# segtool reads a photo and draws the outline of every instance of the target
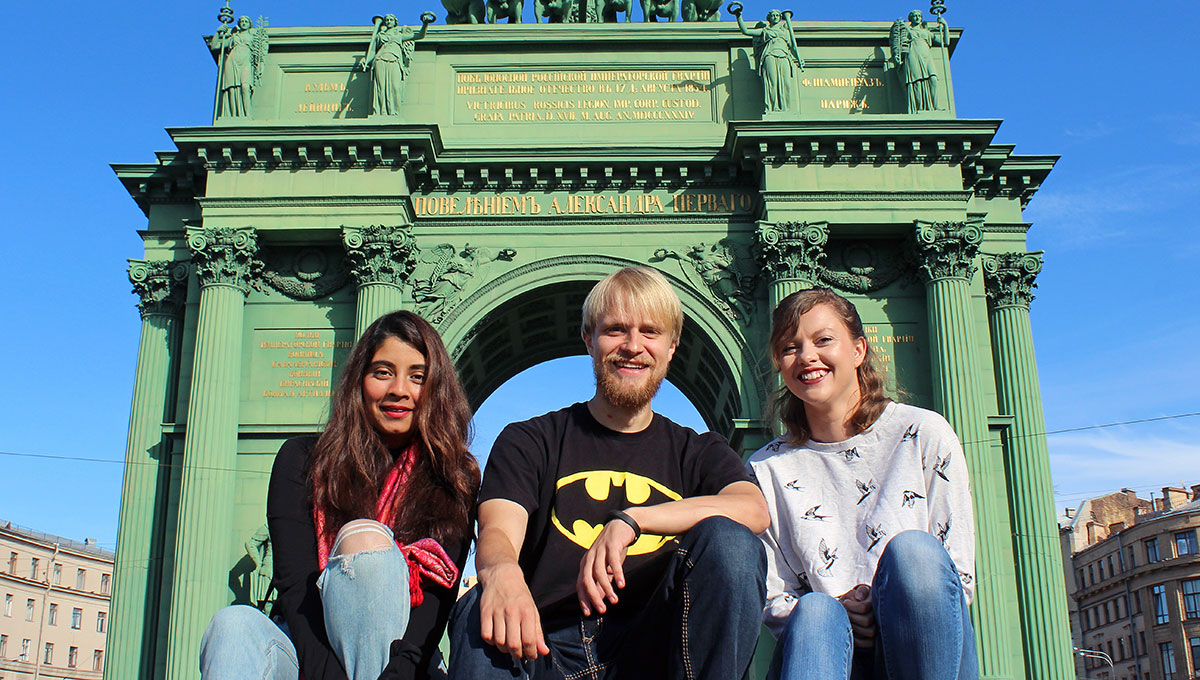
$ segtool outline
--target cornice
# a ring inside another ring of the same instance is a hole
[[[1060,158],[1058,155],[1013,155],[1013,145],[991,145],[980,157],[979,162],[963,167],[964,188],[973,191],[975,196],[984,199],[1001,198],[1018,199],[1023,207],[1027,205]]]
[[[844,191],[759,191],[763,198],[772,202],[821,202],[826,201],[849,202],[925,202],[944,201],[958,203],[964,203],[972,197],[972,192],[966,190],[957,191]]]

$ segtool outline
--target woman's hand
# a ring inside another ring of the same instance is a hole
[[[860,584],[838,598],[846,610],[851,624],[855,647],[870,648],[875,645],[876,628],[871,597],[870,585]]]
[[[613,604],[618,602],[617,590],[625,587],[623,564],[629,546],[635,539],[635,533],[630,525],[619,519],[613,519],[606,525],[582,559],[576,586],[581,610],[586,617],[594,613],[604,614],[606,610],[606,602]]]

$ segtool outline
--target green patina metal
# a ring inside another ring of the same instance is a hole
[[[857,303],[892,383],[912,402],[940,410],[957,429],[970,459],[978,525],[978,597],[973,609],[985,678],[1067,678],[1072,670],[1028,308],[1041,257],[1026,251],[1022,210],[1055,163],[1055,156],[1020,156],[992,141],[1000,121],[957,119],[949,60],[961,33],[939,21],[792,22],[790,14],[721,21],[715,1],[536,0],[537,24],[502,25],[522,2],[447,2],[454,23],[405,27],[384,16],[358,27],[282,27],[231,19],[208,43],[220,73],[213,126],[168,129],[176,147],[149,164],[113,166],[146,217],[144,257],[129,266],[143,318],[122,508],[107,678],[194,677],[200,635],[215,609],[235,601],[264,605],[271,552],[263,534],[265,491],[273,454],[286,436],[319,430],[340,362],[363,327],[388,309],[412,308],[438,324],[476,406],[508,378],[541,361],[584,352],[576,329],[581,301],[592,283],[623,264],[650,264],[670,277],[683,301],[687,321],[670,376],[711,426],[747,452],[767,441],[764,400],[773,385],[763,350],[772,306],[791,291],[815,285],[835,287]],[[759,677],[771,647],[768,635],[753,673]]]

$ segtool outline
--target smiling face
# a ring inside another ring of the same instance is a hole
[[[628,313],[609,313],[602,316],[591,333],[584,335],[585,344],[592,359],[598,395],[614,407],[635,411],[648,405],[658,390],[665,376],[677,345],[665,323],[651,319],[644,314]]]
[[[855,338],[837,312],[829,304],[817,304],[801,315],[795,332],[776,347],[776,358],[783,381],[790,392],[804,403],[807,416],[811,422],[822,420],[840,425],[852,415],[860,400],[858,368],[863,363],[867,349],[865,337]]]
[[[387,337],[379,346],[368,365],[362,381],[363,408],[369,421],[389,448],[398,448],[407,444],[412,437],[415,419],[415,411],[418,407],[426,372],[426,358],[415,347],[394,337]]]

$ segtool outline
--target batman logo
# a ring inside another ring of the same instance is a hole
[[[644,505],[653,500],[653,504],[683,499],[681,495],[658,482],[647,477],[628,472],[598,470],[579,472],[560,478],[556,483],[557,494],[560,500],[558,506],[571,507],[579,503],[581,517],[570,521],[569,529],[557,515],[557,506],[551,513],[551,521],[560,533],[572,542],[586,550],[590,548],[604,527],[604,520],[608,510],[614,507],[627,507],[631,505]],[[653,553],[676,537],[644,533],[628,548],[627,556],[635,556]],[[614,487],[623,487],[626,504],[607,503]],[[581,483],[585,496],[577,496],[575,487]]]

